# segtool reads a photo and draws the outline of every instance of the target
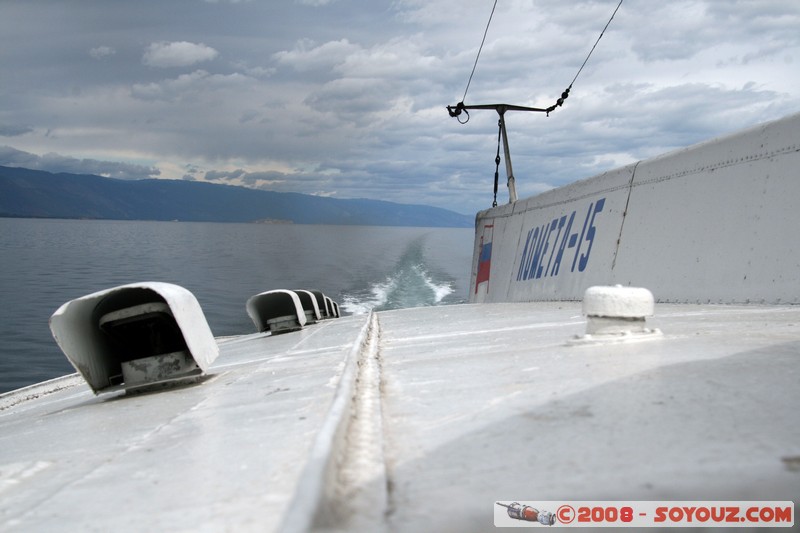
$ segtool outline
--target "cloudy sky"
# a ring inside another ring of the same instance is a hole
[[[0,0],[0,164],[63,172],[92,173],[123,179],[159,178],[200,180],[345,198],[359,197],[435,205],[468,214],[491,205],[498,116],[492,111],[474,111],[465,126],[448,116],[444,106],[461,101],[494,0],[140,0],[133,2],[98,0]],[[625,0],[562,108],[551,114],[510,112],[506,117],[518,192],[526,196],[647,157],[800,111],[800,3],[796,0]],[[547,108],[567,88],[619,0],[499,0],[465,103],[506,103]],[[501,187],[500,202],[508,200]]]

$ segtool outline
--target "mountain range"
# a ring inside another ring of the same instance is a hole
[[[474,217],[431,206],[404,204],[365,199],[341,199],[294,193],[282,193],[211,183],[162,179],[122,180],[93,175],[56,173],[13,167],[0,166],[0,217],[65,218],[96,219],[231,222],[278,222],[308,224],[450,227],[471,227],[474,223]]]

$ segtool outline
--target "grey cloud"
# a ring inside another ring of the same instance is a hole
[[[195,2],[191,11],[171,2],[118,3],[80,2],[58,18],[50,11],[36,19],[32,2],[11,0],[4,7],[12,16],[0,20],[0,48],[16,50],[13,60],[0,66],[4,97],[0,102],[0,133],[26,151],[16,157],[32,166],[47,160],[71,168],[93,168],[89,161],[74,158],[72,162],[31,154],[119,154],[120,165],[130,160],[159,161],[161,177],[194,179],[278,190],[427,203],[469,212],[489,205],[497,135],[497,115],[492,111],[476,112],[464,127],[448,117],[444,108],[462,97],[491,6],[459,0],[398,0],[391,3],[303,2]],[[797,1],[688,0],[678,3],[626,0],[577,82],[565,106],[548,117],[538,113],[506,116],[520,193],[533,193],[594,174],[626,161],[644,157],[800,110],[800,37]],[[567,8],[557,0],[540,0],[535,3],[500,2],[467,98],[468,103],[508,102],[540,107],[552,104],[573,77],[614,7],[617,0],[578,0]],[[14,21],[37,20],[37,24],[16,29]],[[114,169],[104,166],[90,171],[112,175]],[[128,175],[146,175],[146,166]],[[25,38],[31,46],[16,47]]]
[[[160,100],[171,102],[216,91],[231,89],[251,82],[251,78],[240,73],[224,74],[212,74],[204,70],[197,70],[190,73],[182,74],[175,78],[170,78],[144,84],[133,84],[130,93],[135,98],[146,100]]]
[[[295,0],[299,4],[315,7],[323,6],[327,5],[331,3],[336,0]]]
[[[230,171],[207,170],[202,178],[206,181],[227,183],[231,184],[271,190],[275,190],[277,185],[301,181],[309,175],[297,175],[291,176],[285,173],[276,171],[266,171],[248,172],[242,169],[237,169]]]
[[[33,128],[27,126],[10,124],[0,124],[0,136],[10,137],[14,137],[23,135],[34,131]]]
[[[142,61],[145,65],[156,67],[178,67],[189,66],[201,62],[209,61],[214,59],[219,55],[218,51],[202,43],[198,44],[184,41],[174,42],[162,42],[150,43],[143,56]]]
[[[37,169],[36,165],[38,165],[40,160],[39,156],[22,151],[9,146],[0,146],[0,165],[7,166]]]
[[[0,146],[0,165],[8,166],[21,167],[57,173],[61,172],[79,174],[92,174],[121,179],[145,179],[159,176],[160,172],[157,168],[134,164],[110,161],[103,161],[91,159],[79,159],[54,153],[48,153],[41,156],[33,154],[7,146]]]
[[[205,179],[211,181],[229,181],[238,180],[247,173],[241,169],[237,169],[232,171],[219,171],[213,170],[205,172]]]
[[[291,177],[285,173],[276,171],[262,171],[258,172],[243,173],[241,176],[242,182],[257,185],[263,188],[267,184],[284,183],[282,182],[291,181]]]
[[[89,55],[96,59],[102,59],[106,57],[114,55],[116,52],[116,50],[108,46],[103,45],[93,48],[89,50]]]
[[[365,124],[370,121],[368,114],[386,110],[393,94],[391,83],[378,78],[343,78],[330,81],[307,97],[306,102],[309,106],[322,112],[331,112],[338,113],[344,120],[351,120]]]
[[[310,39],[302,39],[296,43],[293,49],[276,52],[272,56],[276,63],[299,72],[306,72],[321,69],[329,70],[345,61],[348,56],[360,50],[360,46],[350,43],[347,38],[318,45]]]

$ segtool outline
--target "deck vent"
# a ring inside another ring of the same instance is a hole
[[[307,290],[294,290],[294,291],[300,299],[306,318],[306,324],[314,324],[323,318],[316,298],[312,292]]]
[[[316,290],[312,290],[308,292],[310,292],[315,296],[321,315],[322,319],[334,318],[332,304],[332,300],[320,291]]]
[[[246,306],[247,312],[259,332],[269,331],[273,335],[299,330],[306,324],[307,320],[300,298],[294,291],[286,290],[272,290],[255,295],[248,299]]]
[[[333,300],[327,296],[324,297],[325,301],[325,304],[327,316],[327,318],[336,318],[336,317],[333,305]]]
[[[180,286],[157,282],[145,282],[116,287],[88,295],[65,303],[50,318],[50,327],[56,341],[70,362],[83,377],[96,394],[122,389],[131,390],[148,390],[170,384],[197,380],[218,356],[218,347],[200,306],[193,294]]]
[[[646,317],[654,315],[654,299],[652,293],[646,288],[616,286],[596,286],[588,288],[585,292],[582,305],[583,313],[587,318],[586,334],[575,339],[579,341],[612,341],[647,338],[661,335],[660,330],[646,327]]]

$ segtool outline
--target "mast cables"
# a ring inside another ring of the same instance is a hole
[[[620,0],[617,6],[597,39],[586,58],[573,79],[569,86],[571,88],[574,83],[577,79],[596,47],[608,27],[616,14],[621,5],[623,0]]]
[[[497,0],[495,0],[491,13],[489,17],[479,49],[461,101],[455,106],[447,106],[449,112],[452,117],[456,117],[463,124],[469,120],[469,116],[467,109],[485,106],[466,106],[464,103],[480,57],[497,4]],[[562,106],[568,96],[573,85],[581,73],[614,17],[621,6],[623,0],[619,0],[619,2],[591,49],[566,90],[562,93],[560,98],[554,104],[547,108],[542,109],[534,108],[524,109],[532,111],[545,111],[547,115],[558,107]],[[466,115],[466,119],[462,121],[459,117],[463,111]]]
[[[480,46],[473,66],[472,70],[467,83],[464,94],[461,101],[464,102],[476,68],[483,47],[488,33],[489,27],[491,23],[497,4],[497,0],[495,0],[489,19],[486,26]]]

